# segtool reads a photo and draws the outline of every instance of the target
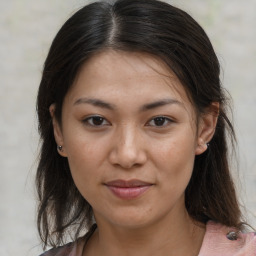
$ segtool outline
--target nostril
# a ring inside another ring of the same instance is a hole
[[[133,128],[128,128],[124,132],[122,129],[122,133],[121,135],[117,134],[117,135],[113,140],[111,144],[112,148],[111,146],[109,154],[110,163],[128,170],[134,167],[138,167],[144,164],[147,158],[146,156],[145,145],[136,134]]]
[[[123,168],[124,169],[130,169],[136,167],[138,168],[139,167],[143,165],[146,161],[146,157],[144,152],[126,152],[122,150],[118,151],[119,150],[113,150],[110,154],[109,160],[112,165],[118,166]]]

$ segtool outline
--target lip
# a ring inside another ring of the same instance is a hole
[[[106,187],[116,196],[122,199],[129,200],[137,198],[146,192],[153,184],[139,180],[134,179],[132,180],[115,180],[105,183]]]

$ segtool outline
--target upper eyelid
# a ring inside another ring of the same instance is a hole
[[[94,114],[87,116],[82,119],[83,122],[90,120],[90,119],[95,117],[99,117],[104,119],[104,121],[108,122],[110,125],[110,121],[108,119],[101,115],[97,114]],[[162,117],[171,122],[172,122],[176,121],[172,118],[164,115],[157,115],[155,116],[154,116],[149,119],[148,120],[146,123],[147,124],[156,118]]]
[[[83,118],[83,120],[89,119],[95,117],[100,117],[104,119],[107,119],[103,116],[98,114],[91,114],[93,115],[88,115]]]
[[[160,118],[161,117],[173,122],[174,122],[174,119],[168,116],[162,115],[158,115],[151,117],[148,122],[151,121],[156,118]]]
[[[90,115],[83,118],[82,121],[83,122],[85,122],[91,119],[96,117],[100,117],[100,118],[104,119],[104,121],[108,122],[110,125],[110,122],[104,117],[103,116],[94,114],[95,115]]]
[[[171,123],[175,122],[174,119],[167,116],[162,115],[159,115],[155,116],[150,119],[148,119],[150,120],[145,123],[148,124],[155,119],[160,117],[164,118],[170,122]],[[155,126],[153,127],[157,127],[160,128],[164,126]],[[148,126],[150,125],[145,125]]]

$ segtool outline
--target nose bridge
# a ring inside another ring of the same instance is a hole
[[[136,151],[138,150],[139,137],[137,133],[138,133],[138,128],[134,125],[123,124],[120,128],[119,131],[119,142],[117,146],[117,147],[120,152],[121,153],[126,155],[130,157],[134,157],[136,155]]]
[[[118,129],[115,140],[115,144],[113,148],[112,157],[112,162],[116,164],[120,165],[125,168],[130,168],[135,165],[139,165],[143,164],[146,159],[146,156],[143,148],[143,144],[141,140],[141,135],[138,127],[134,124],[122,124]]]

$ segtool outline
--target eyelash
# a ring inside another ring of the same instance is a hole
[[[93,115],[95,116],[90,116],[83,120],[83,123],[88,126],[95,127],[100,127],[108,125],[110,125],[110,124],[104,117],[97,115]],[[102,124],[96,125],[92,123],[94,119],[95,122],[96,118],[100,119],[100,121],[105,122],[107,122],[107,124],[103,124],[102,126]],[[91,120],[91,124],[90,122]]]
[[[95,116],[90,116],[83,120],[83,123],[88,126],[95,127],[101,127],[110,125],[110,123],[103,117],[99,115],[93,115]],[[146,126],[152,126],[157,128],[161,128],[171,125],[169,124],[175,122],[171,119],[165,116],[157,116],[150,119],[151,120],[146,123]],[[164,121],[163,125],[151,125],[149,124],[153,121]],[[96,124],[92,122],[97,120],[95,119],[99,119],[96,121],[100,121],[100,125],[99,123],[98,125]]]
[[[148,124],[153,121],[156,121],[158,118],[158,121],[164,121],[164,125],[152,125],[154,127],[161,128],[171,125],[169,124],[175,122],[171,119],[165,116],[155,116],[157,117],[153,117],[149,122],[146,123]],[[150,126],[150,125],[146,125],[149,126]]]

